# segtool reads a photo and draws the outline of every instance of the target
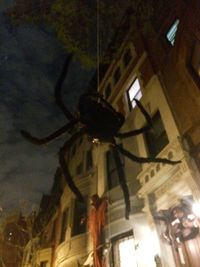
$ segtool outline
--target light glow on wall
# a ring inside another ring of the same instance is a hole
[[[194,203],[193,202],[192,209],[193,212],[196,216],[200,217],[200,203],[198,202]]]
[[[127,239],[120,242],[119,247],[120,263],[120,267],[137,267],[136,257],[135,253],[134,242],[133,238],[129,238],[131,239]]]

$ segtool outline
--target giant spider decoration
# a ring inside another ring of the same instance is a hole
[[[125,173],[120,160],[120,153],[132,160],[133,162],[144,163],[159,162],[169,164],[176,164],[181,161],[172,161],[165,158],[139,157],[126,150],[116,143],[115,138],[126,138],[135,136],[148,130],[151,126],[151,118],[140,102],[136,98],[135,100],[138,107],[147,121],[147,125],[139,129],[127,132],[121,133],[120,130],[125,120],[124,116],[118,112],[100,95],[96,93],[87,93],[82,95],[79,100],[78,107],[78,113],[75,115],[70,112],[63,102],[61,95],[61,88],[65,79],[72,56],[71,54],[67,59],[64,65],[60,76],[55,87],[55,98],[57,104],[69,121],[67,124],[53,133],[46,137],[41,139],[34,137],[27,132],[22,130],[21,132],[22,136],[32,143],[38,145],[46,144],[67,132],[71,133],[74,128],[73,134],[71,136],[59,150],[59,160],[64,176],[69,187],[80,201],[84,201],[82,194],[76,186],[70,173],[65,158],[65,152],[70,149],[73,143],[81,136],[87,134],[93,142],[108,143],[110,144],[118,173],[119,182],[123,192],[126,207],[125,216],[128,220],[130,211],[130,206],[129,193],[126,181]],[[79,127],[75,127],[78,123]]]

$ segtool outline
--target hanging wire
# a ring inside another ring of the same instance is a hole
[[[97,0],[96,8],[97,10],[96,9],[97,16],[96,33],[96,37],[97,53],[97,90],[99,89],[100,81],[100,70],[99,72],[100,68],[100,5],[99,0]]]
[[[99,90],[100,80],[100,1],[98,0],[96,2],[96,10],[97,18],[96,33],[97,57],[97,90]],[[110,210],[108,206],[107,211],[107,216],[108,234],[108,238],[110,244],[111,228],[110,230],[111,225],[110,220]],[[97,149],[96,158],[95,160],[96,170],[98,172],[98,163],[100,155],[100,151],[99,144],[96,149]],[[97,178],[96,187],[96,191],[98,195],[98,173],[97,174],[96,180]],[[107,195],[109,201],[110,203],[110,197],[109,192],[108,190]],[[105,245],[104,243],[103,246]],[[101,245],[102,247],[102,244]]]

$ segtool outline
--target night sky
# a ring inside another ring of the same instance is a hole
[[[65,124],[66,120],[60,109],[56,106],[54,98],[54,86],[61,70],[63,62],[67,55],[62,46],[51,31],[41,26],[40,27],[25,25],[16,28],[9,24],[3,15],[3,11],[12,4],[12,0],[1,0],[0,9],[0,120],[0,206],[3,210],[2,216],[19,209],[25,212],[35,209],[38,205],[43,193],[48,193],[52,185],[54,174],[58,165],[58,160],[57,153],[60,146],[65,142],[65,137],[45,147],[34,146],[23,139],[20,134],[20,130],[23,129],[38,137],[43,137],[54,131]],[[65,96],[65,103],[69,106],[71,110],[75,110],[79,95],[86,90],[89,81],[92,75],[90,70],[81,69],[79,62],[73,62],[70,66],[69,73],[63,88],[63,92]]]

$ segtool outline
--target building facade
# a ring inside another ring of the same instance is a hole
[[[121,154],[120,161],[126,176],[131,206],[129,221],[125,217],[125,203],[116,166],[109,144],[102,144],[98,145],[89,143],[87,136],[78,139],[66,153],[66,161],[77,186],[85,198],[84,204],[78,201],[68,187],[61,172],[56,175],[52,191],[46,202],[41,202],[41,212],[37,220],[43,217],[44,224],[39,224],[38,231],[34,236],[35,250],[30,242],[26,246],[27,251],[34,251],[34,265],[30,265],[30,257],[24,257],[23,266],[58,267],[92,266],[99,267],[105,263],[111,267],[134,267],[198,267],[200,260],[200,236],[199,232],[200,220],[200,190],[199,155],[200,134],[199,115],[200,107],[199,103],[200,93],[200,67],[199,62],[200,56],[199,5],[198,1],[178,0],[174,2],[166,0],[164,5],[157,4],[152,22],[148,24],[147,30],[135,33],[135,28],[130,27],[130,31],[122,27],[125,33],[114,58],[106,70],[98,85],[98,91],[116,110],[124,115],[125,121],[119,132],[125,132],[143,128],[146,124],[146,120],[135,102],[135,98],[139,100],[152,118],[152,128],[143,133],[125,138],[118,138],[117,143],[135,156],[152,158],[157,157],[182,161],[178,164],[148,163],[140,164]],[[101,265],[92,262],[95,254],[92,236],[90,216],[94,207],[90,197],[96,194],[101,198],[107,200],[106,224],[102,223],[101,241],[95,250],[101,251]]]

